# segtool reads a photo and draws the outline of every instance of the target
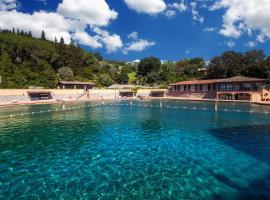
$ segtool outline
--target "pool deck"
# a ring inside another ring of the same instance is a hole
[[[0,103],[0,107],[4,107],[17,106],[32,105],[36,105],[53,104],[59,104],[68,103],[72,103],[85,102],[81,100],[56,100],[52,99],[54,100],[44,100],[28,101],[24,101],[10,102],[6,102]],[[94,100],[87,100],[90,101],[97,101],[93,99]]]
[[[54,104],[73,103],[84,102],[88,102],[99,101],[97,102],[108,101],[131,100],[131,99],[135,100],[139,100],[143,101],[148,100],[162,100],[160,99],[169,100],[189,101],[214,102],[219,102],[238,103],[250,103],[260,105],[270,106],[270,102],[252,102],[248,101],[232,100],[222,100],[208,99],[192,98],[172,97],[153,97],[151,98],[144,99],[134,98],[130,98],[132,99],[127,98],[115,99],[116,98],[106,99],[98,99],[78,100],[71,99],[57,100],[53,100],[55,99],[47,100],[25,101],[9,102],[0,102],[0,107],[20,106],[27,105],[35,105],[50,104]]]

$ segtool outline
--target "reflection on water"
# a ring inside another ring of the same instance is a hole
[[[121,106],[110,102],[102,106],[96,106],[92,103],[70,104],[65,107],[81,107],[67,112],[54,112],[4,119],[0,120],[0,199],[139,199],[270,199],[270,159],[269,155],[270,145],[270,125],[269,116],[264,114],[248,113],[212,112],[213,104],[202,102],[191,102],[163,101],[163,108],[158,108],[159,101],[139,102],[134,101],[132,108],[128,102],[121,102]],[[11,113],[32,112],[43,110],[61,109],[61,105],[43,105],[41,106],[31,106],[15,107],[1,110],[1,115],[10,115]],[[264,111],[270,108],[244,104],[229,104],[219,103],[219,108]],[[174,106],[181,107],[190,107],[207,108],[207,110],[197,110],[173,109]]]

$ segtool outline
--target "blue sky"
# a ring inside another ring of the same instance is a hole
[[[64,37],[67,43],[73,38],[82,47],[91,51],[99,52],[105,57],[109,59],[134,60],[149,56],[156,56],[163,60],[176,60],[193,57],[202,57],[207,60],[226,51],[231,50],[243,52],[254,49],[261,49],[270,54],[269,46],[270,30],[269,20],[270,0],[264,0],[146,0],[120,0],[116,1],[110,0],[64,0],[60,1],[54,0],[0,0],[0,28],[7,28],[17,27],[27,31],[31,29],[37,38],[40,34],[41,30],[45,30],[48,39]]]

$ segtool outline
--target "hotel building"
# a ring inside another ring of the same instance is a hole
[[[170,86],[168,95],[170,96],[190,98],[213,99],[228,100],[232,100],[247,101],[256,102],[264,100],[264,97],[268,95],[266,90],[264,90],[266,81],[265,79],[252,78],[248,77],[237,76],[232,78],[222,79],[202,80],[198,80],[184,81],[172,84]]]

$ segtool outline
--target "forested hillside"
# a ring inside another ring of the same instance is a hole
[[[184,80],[199,79],[226,78],[239,75],[251,77],[270,79],[270,57],[265,56],[264,52],[260,50],[255,50],[243,53],[234,52],[234,51],[225,52],[221,55],[215,57],[207,62],[201,58],[195,58],[185,59],[174,62],[167,61],[162,63],[159,58],[153,57],[148,57],[143,59],[138,63],[127,63],[119,61],[105,61],[100,54],[89,52],[77,46],[74,41],[67,45],[63,39],[54,42],[46,40],[46,33],[42,32],[40,38],[33,38],[31,32],[27,33],[13,29],[12,31],[4,30],[0,31],[0,88],[27,88],[32,87],[56,88],[60,80],[92,81],[99,87],[108,86],[115,83],[121,84],[128,83],[133,83],[152,86],[165,87],[171,83]]]
[[[45,33],[43,32],[40,39],[32,38],[31,33],[26,33],[18,31],[15,34],[15,30],[11,31],[4,30],[0,34],[0,65],[1,87],[4,88],[27,88],[30,86],[49,88],[56,88],[60,80],[94,81],[99,86],[107,86],[115,82],[122,83],[126,83],[128,80],[128,70],[124,63],[118,62],[117,63],[104,61],[101,55],[89,52],[76,46],[73,41],[68,45],[65,44],[63,39],[54,42],[48,41],[46,39]]]

